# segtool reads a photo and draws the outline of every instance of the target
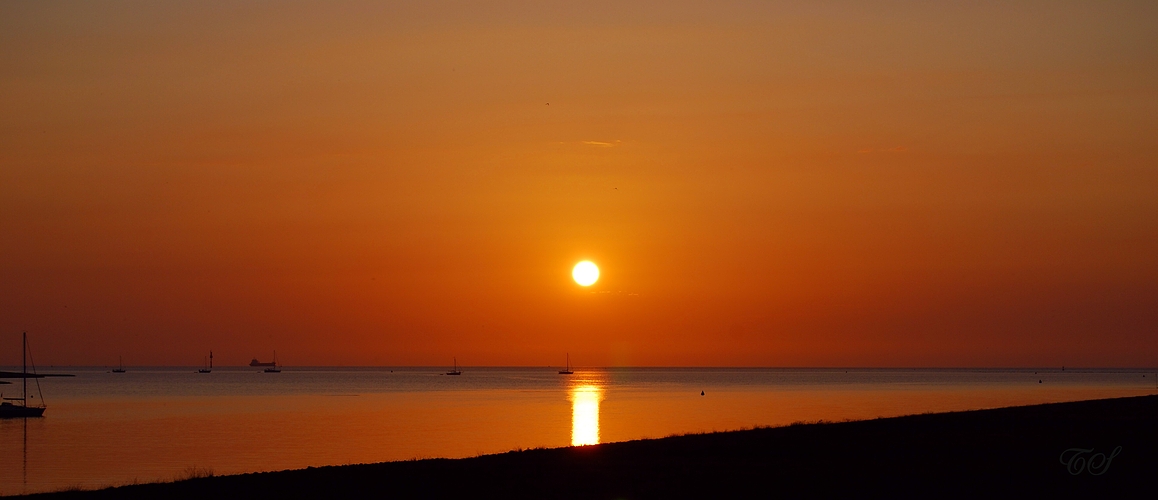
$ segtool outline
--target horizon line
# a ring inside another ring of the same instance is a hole
[[[1149,371],[1158,370],[1158,366],[1051,366],[770,366],[678,365],[572,366],[573,369],[773,369],[782,370],[789,369],[812,370],[1056,370],[1060,371],[1081,370],[1126,370]],[[282,365],[281,368],[348,368],[371,369],[442,369],[448,365]],[[465,367],[490,369],[499,368],[537,369],[556,368],[564,365],[459,365],[460,369]],[[201,368],[201,365],[123,365],[127,368]],[[111,368],[119,365],[40,365],[45,368]],[[246,365],[217,365],[213,369],[254,368],[263,368]],[[12,367],[7,365],[0,365],[0,367]]]

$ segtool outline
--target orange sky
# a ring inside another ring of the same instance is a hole
[[[583,365],[906,366],[1153,366],[1158,362],[1158,8],[1153,2],[596,2],[173,2],[5,2],[0,8],[0,364],[18,362],[19,331],[27,330],[41,364],[165,364],[196,365],[211,348],[220,364],[240,364],[276,349],[285,364],[408,365],[418,364],[562,365],[564,352]],[[572,283],[569,269],[582,258],[599,263],[603,278],[589,290]]]

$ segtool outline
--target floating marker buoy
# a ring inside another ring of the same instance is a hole
[[[703,391],[701,391],[701,396],[704,396],[705,394],[705,392]]]

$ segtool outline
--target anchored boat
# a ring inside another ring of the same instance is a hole
[[[570,365],[569,360],[569,352],[567,355],[567,359],[565,367],[563,370],[559,370],[558,373],[568,375],[573,374],[573,371]]]
[[[207,364],[203,368],[198,370],[198,373],[202,373],[204,374],[211,373],[213,365],[212,366],[213,360],[213,353],[211,350],[207,359]]]
[[[33,373],[28,373],[28,363],[30,356],[27,340],[26,331],[22,336],[22,346],[23,368],[21,373],[17,374],[4,373],[7,376],[18,375],[22,380],[21,398],[2,397],[0,401],[0,418],[18,418],[41,417],[46,409],[38,380],[40,376],[35,375],[35,366],[33,362]],[[36,405],[28,405],[27,378],[36,379],[37,392],[40,397]]]

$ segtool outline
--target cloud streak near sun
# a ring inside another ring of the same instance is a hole
[[[620,140],[616,140],[612,142],[596,141],[581,141],[581,144],[588,146],[595,147],[613,147],[618,146],[621,142]]]

